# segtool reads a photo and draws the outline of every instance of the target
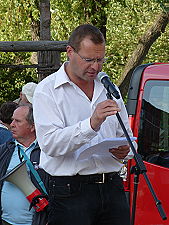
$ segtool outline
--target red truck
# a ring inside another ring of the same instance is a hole
[[[138,148],[137,152],[141,157],[145,165],[147,171],[146,174],[150,182],[157,197],[161,202],[161,204],[165,212],[167,219],[163,220],[160,215],[153,197],[149,188],[142,174],[139,175],[139,181],[136,200],[134,218],[134,225],[169,225],[169,63],[152,63],[138,66],[134,71],[131,79],[128,94],[127,105],[126,105],[132,130],[135,137],[137,137]],[[134,179],[135,175],[131,173],[131,168],[136,165],[135,159],[131,159],[128,163],[127,167],[128,173],[125,183],[125,190],[129,197],[129,201],[131,209],[131,214],[132,214],[134,187]]]

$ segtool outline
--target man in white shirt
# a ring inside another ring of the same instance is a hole
[[[118,111],[130,136],[133,136],[128,123],[128,116],[122,98],[115,100],[106,99],[106,90],[96,76],[101,71],[103,63],[105,62],[105,40],[102,33],[95,27],[86,23],[76,28],[70,36],[67,48],[67,54],[69,61],[64,63],[57,72],[49,76],[39,83],[35,91],[33,101],[35,123],[38,142],[42,151],[40,159],[40,166],[50,175],[49,188],[49,215],[48,224],[53,225],[57,224],[62,225],[130,225],[129,209],[123,187],[123,182],[118,173],[123,165],[122,161],[127,160],[133,156],[128,145],[120,146],[117,148],[108,149],[104,152],[99,151],[99,147],[95,152],[90,153],[89,147],[99,143],[106,138],[121,137],[125,135],[115,115]],[[85,158],[84,155],[85,151],[89,151]]]

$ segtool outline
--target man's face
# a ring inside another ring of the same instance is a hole
[[[27,120],[26,121],[26,117],[28,114],[29,108],[26,106],[22,106],[18,108],[14,111],[12,118],[13,120],[11,124],[10,123],[12,133],[14,138],[18,141],[23,140],[28,138],[32,132],[34,132],[34,125],[29,124]]]
[[[105,56],[105,43],[99,44],[95,44],[88,38],[86,38],[81,42],[80,49],[78,52],[75,50],[70,46],[67,47],[67,53],[69,58],[70,70],[70,74],[68,74],[73,81],[77,81],[77,82],[81,80],[88,81],[92,81],[96,78],[98,73],[101,71],[102,67],[102,63],[98,63],[97,61],[93,62],[87,62],[83,59],[103,59]]]

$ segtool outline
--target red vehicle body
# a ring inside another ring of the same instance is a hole
[[[152,64],[145,64],[138,67],[134,70],[129,87],[127,105],[126,105],[130,121],[134,136],[137,137],[138,149],[137,151],[141,156],[146,167],[147,171],[146,173],[158,198],[161,202],[166,215],[168,219],[163,220],[158,211],[154,199],[142,174],[139,175],[139,181],[137,193],[134,225],[169,225],[169,63],[156,63]],[[133,159],[128,162],[127,168],[128,170],[127,180],[125,183],[126,192],[128,193],[130,206],[132,212],[132,206],[134,187],[134,174],[131,173],[132,166],[136,165],[135,160]]]

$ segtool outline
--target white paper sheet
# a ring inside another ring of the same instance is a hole
[[[90,157],[95,154],[100,155],[112,154],[109,151],[109,149],[114,148],[116,148],[120,146],[127,145],[129,144],[126,138],[127,137],[121,137],[117,138],[109,138],[105,139],[99,143],[90,147],[86,149],[82,152],[80,154],[78,158],[78,159],[82,160],[83,159],[90,158]],[[134,141],[138,138],[134,137],[130,137],[131,141]]]

